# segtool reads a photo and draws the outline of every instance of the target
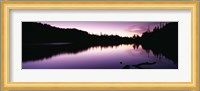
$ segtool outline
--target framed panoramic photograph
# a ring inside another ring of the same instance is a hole
[[[198,2],[2,2],[2,40],[1,44],[2,48],[2,88],[8,90],[53,90],[51,89],[60,90],[143,90],[151,89],[170,90],[174,90],[178,89],[183,90],[198,90],[198,37]]]

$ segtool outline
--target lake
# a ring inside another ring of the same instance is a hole
[[[54,44],[49,44],[27,45],[23,46],[22,55],[22,69],[177,69],[178,67],[177,60],[173,60],[167,57],[161,53],[160,54],[156,54],[151,50],[147,50],[143,49],[142,45],[127,44],[123,44],[110,46],[95,46],[75,45],[64,43],[58,43]]]

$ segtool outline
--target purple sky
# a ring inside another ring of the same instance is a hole
[[[100,22],[84,21],[45,21],[40,23],[47,24],[48,24],[52,26],[63,28],[76,28],[85,31],[89,32],[91,34],[96,34],[100,35],[101,33],[104,34],[112,35],[110,34],[122,36],[124,37],[126,36],[131,37],[135,34],[141,35],[143,32],[147,31],[149,25],[150,27],[151,32],[152,30],[155,26],[159,26],[160,24],[160,22],[102,22],[104,21]],[[161,23],[165,23],[167,22],[163,22]]]

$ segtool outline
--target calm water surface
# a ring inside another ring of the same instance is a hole
[[[72,48],[72,50],[68,49],[63,49],[62,52],[56,52],[48,56],[42,57],[44,56],[38,56],[35,58],[27,58],[25,62],[23,58],[22,67],[22,69],[176,69],[179,67],[173,61],[167,58],[163,55],[157,55],[155,56],[152,51],[147,51],[142,48],[142,46],[139,46],[135,47],[134,44],[126,44],[128,45],[123,44],[123,45],[104,47],[97,46],[95,47],[91,47],[80,51],[74,52],[71,51],[75,48]],[[25,54],[30,53],[29,57],[30,56],[43,55],[41,52],[39,52],[40,49],[36,50],[34,49],[31,51],[37,51],[33,53],[31,52],[25,52],[27,53]],[[43,49],[47,47],[44,46],[50,46],[48,45],[39,45],[44,47]],[[46,49],[49,50],[45,52],[51,51],[51,49]],[[55,45],[50,45],[53,46],[57,46]],[[37,46],[39,46],[38,45],[34,45]]]

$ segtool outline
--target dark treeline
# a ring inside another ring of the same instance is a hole
[[[172,23],[163,24],[161,23],[159,27],[155,27],[151,33],[148,29],[146,33],[145,31],[140,38],[137,38],[137,42],[142,45],[142,48],[146,50],[148,53],[150,50],[154,53],[152,54],[159,56],[159,55],[163,55],[168,58],[173,60],[177,65],[178,61],[178,22],[170,22]]]
[[[38,43],[45,43],[66,42],[75,44],[80,44],[97,45],[111,45],[127,43],[133,42],[132,38],[125,37],[121,37],[117,35],[99,35],[89,34],[88,32],[84,31],[74,28],[66,28],[66,29],[54,27],[46,24],[44,24],[33,22],[22,22],[22,40],[23,44]]]

